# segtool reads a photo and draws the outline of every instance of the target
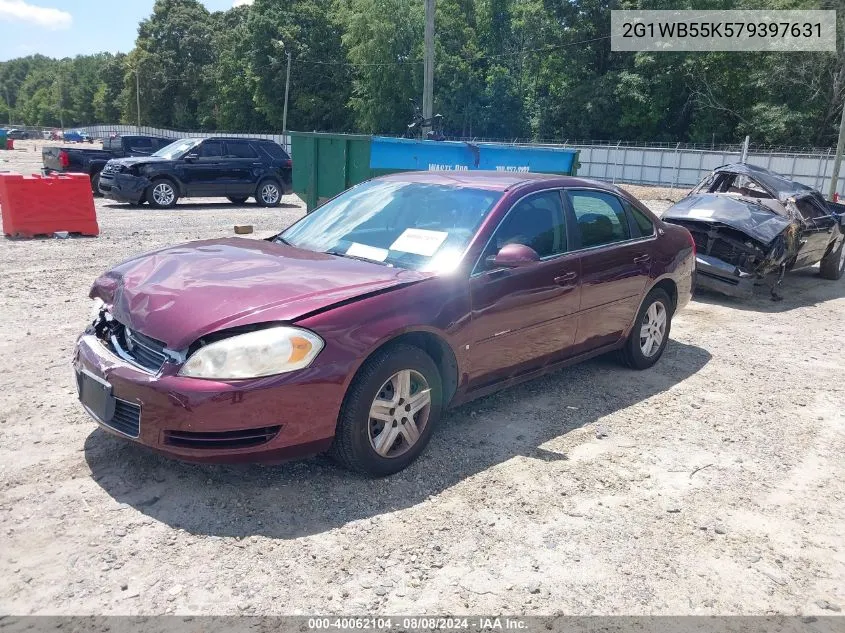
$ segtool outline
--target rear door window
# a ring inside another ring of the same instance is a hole
[[[258,154],[249,142],[243,141],[227,141],[227,157],[235,158],[252,159],[257,158]]]
[[[132,152],[149,153],[153,152],[153,147],[152,140],[148,138],[138,137],[128,139],[129,150]]]
[[[566,194],[575,216],[581,248],[590,248],[627,240],[631,238],[631,233],[627,217],[620,200],[614,195],[596,191],[578,190],[569,190]]]

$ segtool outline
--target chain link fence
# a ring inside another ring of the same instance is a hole
[[[616,183],[648,185],[677,188],[691,188],[716,167],[741,160],[742,144],[704,144],[565,139],[531,141],[527,139],[475,138],[449,139],[472,143],[489,142],[515,145],[576,148],[580,151],[578,175]],[[835,152],[833,148],[770,146],[756,146],[751,144],[747,158],[748,162],[771,170],[827,194],[832,175]],[[73,129],[84,132],[95,138],[107,138],[114,135],[138,134],[160,136],[177,139],[192,136],[220,136],[260,138],[274,140],[290,151],[290,137],[279,133],[241,133],[193,131],[183,131],[147,126],[113,124],[81,126]],[[56,128],[36,128],[25,126],[35,139]],[[845,179],[840,172],[837,190],[845,198]]]

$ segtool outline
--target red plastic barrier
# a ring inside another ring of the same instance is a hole
[[[24,176],[16,174],[0,174],[0,202],[3,232],[7,235],[19,237],[29,237],[63,231],[96,237],[99,233],[89,176],[85,174],[69,174],[58,176]]]
[[[7,139],[6,142],[6,150],[14,150],[14,139]]]

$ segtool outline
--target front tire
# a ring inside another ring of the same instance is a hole
[[[242,205],[246,202],[247,198],[248,197],[231,197],[231,196],[227,199],[233,204],[238,205]]]
[[[643,302],[621,354],[623,363],[629,367],[640,370],[652,367],[661,357],[668,342],[671,326],[671,319],[673,315],[673,305],[667,293],[661,289],[653,289]]]
[[[91,186],[94,197],[101,197],[102,195],[99,190],[100,177],[100,173],[96,173],[91,176]]]
[[[258,204],[264,207],[276,207],[280,205],[282,196],[282,188],[278,181],[271,179],[265,179],[258,183],[255,197]]]
[[[837,280],[841,279],[845,270],[845,239],[842,240],[837,248],[828,253],[820,262],[820,275],[823,279],[832,280]]]
[[[152,208],[163,209],[168,209],[173,208],[178,200],[178,194],[175,186],[173,182],[169,180],[161,178],[153,181],[149,187],[146,194],[146,199]]]
[[[413,462],[426,447],[442,413],[442,391],[440,374],[433,360],[419,348],[399,343],[378,352],[363,365],[353,380],[344,399],[330,455],[344,467],[375,477],[386,476],[401,471]]]

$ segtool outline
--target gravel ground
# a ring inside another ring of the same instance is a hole
[[[0,240],[0,294],[3,298],[0,345],[0,614],[373,614],[828,614],[845,606],[845,422],[841,333],[845,330],[845,283],[822,281],[814,270],[791,273],[784,284],[785,301],[772,304],[765,295],[745,302],[704,294],[676,317],[664,359],[651,371],[632,372],[603,357],[448,412],[424,456],[405,472],[379,481],[344,473],[322,457],[280,466],[194,466],[167,460],[98,430],[77,403],[69,361],[74,341],[88,314],[87,288],[100,271],[135,253],[186,240],[232,235],[233,224],[253,224],[260,239],[302,215],[301,203],[292,197],[280,210],[189,203],[167,212],[130,208],[97,200],[100,238]],[[1,169],[37,171],[40,154],[31,150],[4,154]]]

